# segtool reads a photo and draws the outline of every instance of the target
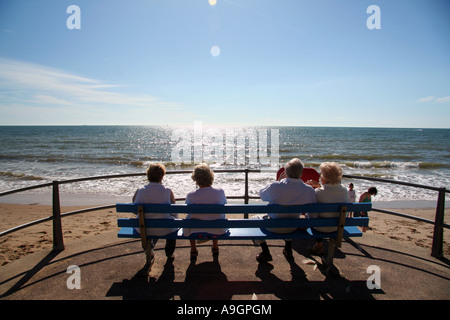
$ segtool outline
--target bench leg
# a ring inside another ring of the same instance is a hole
[[[332,238],[330,239],[329,240],[328,253],[327,255],[326,264],[329,266],[333,265],[334,254],[335,244],[335,240],[336,239]]]
[[[339,273],[338,269],[334,266],[333,262],[334,256],[334,251],[336,244],[336,240],[332,238],[333,239],[329,239],[328,253],[326,259],[322,259],[322,261],[325,266],[325,273],[328,275],[339,275]]]
[[[146,248],[144,248],[146,256],[146,264],[148,267],[148,272],[150,272],[153,264],[154,262],[154,256],[152,240],[150,239],[151,240],[147,240],[147,243]]]

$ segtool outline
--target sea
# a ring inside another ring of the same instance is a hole
[[[257,196],[260,189],[274,180],[277,169],[294,157],[301,159],[306,167],[318,168],[322,162],[332,161],[340,164],[345,174],[407,182],[429,186],[450,188],[450,129],[322,127],[247,127],[225,128],[195,124],[191,127],[142,126],[0,126],[0,192],[56,181],[61,181],[93,176],[144,173],[151,162],[162,162],[168,171],[189,171],[182,174],[167,174],[164,179],[164,184],[172,189],[176,198],[182,198],[196,187],[189,172],[198,162],[206,162],[216,171],[228,169],[255,169],[259,171],[249,173],[249,196]],[[83,205],[87,201],[112,203],[130,200],[136,189],[147,183],[145,176],[104,179],[60,185],[62,204]],[[436,191],[368,180],[344,178],[342,182],[346,187],[352,181],[358,196],[372,186],[377,187],[378,193],[372,201],[382,203],[424,201],[434,207],[438,196]],[[227,196],[242,196],[244,192],[244,172],[216,172],[214,185],[223,189]],[[48,187],[0,197],[0,202],[39,203],[51,202],[51,191]]]

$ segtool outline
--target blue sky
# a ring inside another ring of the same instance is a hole
[[[204,125],[261,125],[395,127],[433,127],[450,128],[450,0],[369,0],[218,0],[214,5],[205,0],[147,0],[119,1],[93,0],[48,1],[0,0],[0,124],[74,124],[194,125],[194,121],[202,121]],[[80,7],[80,29],[69,29],[66,23],[73,13],[66,13],[70,4]],[[380,8],[380,29],[368,29],[366,22],[374,12],[366,13],[371,4]]]

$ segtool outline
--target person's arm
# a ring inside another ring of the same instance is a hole
[[[173,192],[174,191],[170,191],[170,200],[171,204],[175,204],[176,203],[175,198]]]
[[[320,183],[314,180],[309,180],[305,183],[308,185],[312,186],[314,188],[319,188],[321,187]]]
[[[174,195],[172,190],[170,190],[170,200],[171,204],[175,204],[176,203]],[[174,217],[174,218],[178,218],[178,213],[171,213],[170,215]]]
[[[132,202],[135,203],[135,200],[137,196],[138,190],[136,190],[136,191],[132,198]]]
[[[222,191],[223,199],[222,200],[223,204],[227,204],[227,201],[225,193],[223,189],[221,189]]]
[[[194,191],[190,192],[189,192],[186,197],[185,202],[185,204],[190,205],[188,204],[192,204],[192,198],[191,200],[193,193],[194,195]]]
[[[286,171],[283,171],[280,175],[278,179],[278,181],[283,180],[281,179],[287,178]]]
[[[365,192],[360,196],[359,201],[359,202],[363,202],[363,201],[367,196],[367,192]]]
[[[272,184],[269,185],[260,190],[260,192],[259,192],[261,200],[265,201],[269,201],[270,202],[272,198],[271,194],[272,192],[272,187],[271,189]]]

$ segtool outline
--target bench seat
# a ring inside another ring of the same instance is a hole
[[[298,230],[292,233],[287,233],[283,234],[270,232],[264,229],[258,228],[230,228],[226,234],[212,237],[218,240],[255,240],[278,239],[304,239],[327,238],[334,238],[337,236],[337,232],[329,233],[322,233],[310,228],[303,230]],[[147,236],[147,238],[162,239],[195,239],[200,238],[194,235],[190,236],[184,236],[182,229],[181,229],[176,232],[163,236]],[[135,228],[123,227],[119,230],[118,237],[121,238],[141,238],[140,234]],[[346,237],[362,237],[362,232],[356,226],[345,226],[343,236]],[[208,235],[202,235],[201,238],[208,238]]]

